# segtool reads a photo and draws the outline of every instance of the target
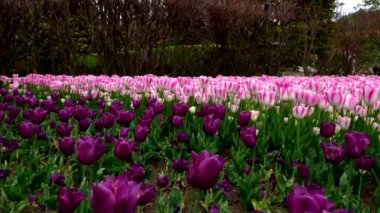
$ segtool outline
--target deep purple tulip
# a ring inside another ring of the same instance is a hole
[[[301,178],[305,179],[309,178],[310,174],[310,167],[306,164],[301,164],[298,168],[300,175]]]
[[[70,107],[71,108],[75,108],[76,104],[74,100],[65,100],[63,104],[65,108]]]
[[[10,119],[14,119],[18,116],[20,112],[20,108],[16,107],[12,105],[8,107],[8,116]]]
[[[66,157],[71,155],[74,154],[75,150],[75,142],[73,138],[71,137],[66,137],[62,138],[59,138],[58,142],[59,144],[59,148],[60,152],[62,152]]]
[[[90,112],[90,111],[87,107],[83,106],[80,105],[80,106],[75,107],[74,114],[74,118],[79,121],[82,120],[86,119],[88,116]]]
[[[203,125],[203,130],[206,134],[210,135],[214,135],[218,133],[218,128],[221,121],[218,119],[214,119],[212,115],[210,115],[205,117],[204,116]]]
[[[254,127],[244,127],[240,129],[240,135],[241,139],[248,148],[252,148],[256,146],[258,138],[257,139],[256,128]]]
[[[331,137],[335,134],[335,130],[336,126],[335,123],[331,122],[321,122],[320,125],[320,135],[323,137],[327,138]]]
[[[364,155],[365,153],[365,151],[370,143],[370,139],[368,135],[365,133],[354,131],[347,133],[344,138],[345,138],[345,150],[348,156],[352,157],[353,158],[358,158]]]
[[[99,109],[104,109],[105,108],[105,104],[106,104],[104,99],[97,99],[97,101],[96,102]]]
[[[63,137],[70,136],[71,132],[73,128],[73,126],[68,123],[63,123],[61,124],[56,127],[56,131],[60,137]]]
[[[251,119],[251,112],[249,111],[241,111],[239,114],[239,116],[237,122],[240,127],[244,127],[248,125]]]
[[[181,158],[178,159],[174,160],[172,164],[172,168],[177,172],[181,173],[187,170],[190,164],[191,163]]]
[[[0,103],[0,110],[5,111],[8,109],[8,105],[5,103]]]
[[[49,123],[50,129],[55,129],[57,126],[57,124],[53,121],[52,121]]]
[[[141,101],[139,99],[135,99],[132,101],[132,105],[134,109],[135,109],[139,108]]]
[[[357,159],[356,160],[357,165],[359,169],[364,170],[370,170],[374,167],[375,163],[375,158],[371,156],[363,156]]]
[[[58,199],[57,197],[58,205],[58,209],[60,213],[73,213],[74,211],[78,206],[85,198],[85,194],[84,193],[79,191],[78,189],[74,188],[60,187],[58,191]]]
[[[14,98],[13,95],[12,95],[8,93],[4,96],[3,100],[5,100],[3,101],[9,103],[14,102]]]
[[[132,111],[126,110],[122,110],[120,111],[119,112],[117,118],[117,122],[121,125],[127,126],[128,125],[135,119],[135,113]]]
[[[28,198],[28,201],[31,203],[33,203],[37,201],[38,201],[39,197],[38,199],[38,196],[37,196],[33,194],[34,195],[30,195]]]
[[[175,116],[171,117],[171,123],[174,125],[172,126],[178,127],[182,127],[184,124],[183,118],[179,116]]]
[[[120,112],[118,111],[121,111],[123,106],[123,102],[119,100],[113,100],[109,108],[109,112],[115,116],[118,116],[116,115]]]
[[[31,111],[26,110],[22,112],[22,115],[25,120],[29,120],[30,118]]]
[[[57,106],[56,102],[50,99],[46,100],[45,99],[42,103],[42,106],[47,110],[50,112],[57,112],[59,111],[59,107]]]
[[[179,131],[177,135],[177,140],[179,143],[183,143],[188,142],[190,141],[190,137],[187,133],[183,131]]]
[[[243,170],[243,173],[247,175],[251,174],[250,173],[250,168],[249,167],[245,167]]]
[[[88,98],[82,96],[78,97],[78,104],[81,105],[85,105],[87,101],[87,99]]]
[[[140,184],[133,181],[129,181],[127,176],[121,175],[116,177],[108,176],[103,181],[98,184],[93,184],[92,187],[91,200],[90,198],[91,207],[94,213],[112,213],[117,212],[134,213],[136,208],[138,204],[138,198],[141,192],[140,188]]]
[[[169,181],[169,177],[167,176],[161,176],[157,178],[157,186],[158,186],[162,188],[166,187],[167,185],[168,187]]]
[[[87,119],[83,119],[85,120],[80,120],[78,124],[81,131],[85,131],[89,128],[91,124],[91,120]]]
[[[296,213],[313,212],[317,213],[322,212],[325,210],[328,211],[332,209],[331,203],[327,198],[325,194],[323,189],[306,188],[302,186],[298,185],[296,185],[292,190],[289,195],[288,197],[289,207],[289,213]]]
[[[199,112],[195,113],[197,114],[197,116],[201,117],[205,117],[213,114],[215,110],[215,106],[207,104],[203,104],[205,105],[201,105]]]
[[[126,127],[122,127],[121,129],[120,127],[119,133],[119,137],[123,138],[127,138],[128,136],[129,130],[130,129]]]
[[[225,177],[222,181],[222,182],[217,184],[216,187],[219,190],[226,196],[229,196],[233,189],[233,186],[231,180],[227,177]]]
[[[331,213],[355,213],[353,211],[344,209],[336,209]]]
[[[76,146],[77,144],[77,153],[78,159],[80,163],[86,165],[90,165],[96,162],[102,155],[105,151],[105,146],[103,142],[103,141],[92,136],[81,136],[78,140]]]
[[[33,92],[29,90],[25,92],[25,96],[29,98],[33,97]]]
[[[15,99],[16,104],[20,106],[24,105],[25,103],[25,98],[23,96],[17,95]]]
[[[47,136],[46,132],[44,131],[39,131],[37,134],[37,139],[42,140],[46,140]]]
[[[211,204],[213,205],[209,205],[208,209],[208,213],[219,213],[220,211],[220,206],[219,205]]]
[[[12,91],[14,97],[15,96],[19,95],[19,90],[17,88]]]
[[[102,130],[103,126],[102,125],[102,121],[100,120],[95,120],[94,123],[94,128],[98,131]]]
[[[1,96],[3,96],[8,93],[7,89],[3,88],[1,88],[0,91]]]
[[[115,116],[112,114],[108,112],[106,113],[104,113],[102,117],[102,126],[107,129],[108,129],[112,128],[115,123]]]
[[[10,140],[10,141],[3,137],[0,137],[0,150],[1,150],[5,153],[9,153],[17,149],[20,145],[19,141],[15,140]]]
[[[189,107],[188,104],[184,103],[175,103],[177,104],[173,104],[172,108],[173,116],[181,116],[181,117],[186,115],[189,111]]]
[[[141,142],[145,141],[149,133],[149,128],[145,126],[140,126],[142,125],[137,124],[135,128],[135,135],[134,137],[136,142]]]
[[[111,133],[106,133],[104,139],[105,137],[105,142],[108,143],[114,143],[115,139],[114,135],[110,134]]]
[[[59,98],[59,93],[57,92],[53,92],[53,94],[52,92],[50,96],[53,101],[57,101]]]
[[[123,138],[118,138],[120,139],[116,139],[115,144],[114,153],[116,157],[122,160],[130,160],[132,156],[133,151],[137,148],[137,144],[131,141],[129,141]]]
[[[5,179],[7,177],[8,177],[9,174],[8,169],[4,168],[3,168],[1,169],[0,170],[0,180]]]
[[[63,122],[68,122],[69,119],[73,116],[74,112],[74,108],[68,107],[66,108],[64,108],[59,111],[58,116],[60,121]]]
[[[344,148],[340,146],[336,143],[335,142],[325,143],[326,142],[321,142],[320,144],[325,158],[326,160],[327,161],[331,163],[338,164],[343,160],[345,156],[345,152]]]
[[[34,98],[29,98],[31,99],[27,99],[27,102],[30,108],[34,109],[34,108],[38,107],[39,103],[39,100],[38,100]]]
[[[35,110],[30,111],[30,121],[34,123],[35,124],[41,124],[45,119],[49,112],[46,110],[42,108],[38,108],[40,107],[33,109]]]
[[[142,184],[140,187],[140,192],[139,194],[137,203],[142,206],[147,204],[152,201],[156,197],[157,193],[157,191],[155,187],[151,185],[147,184]]]
[[[156,115],[163,112],[164,108],[164,104],[158,101],[156,102],[155,102],[153,106],[154,108],[155,113]]]
[[[97,115],[97,113],[95,111],[91,110],[90,109],[88,116],[90,119],[94,119]]]
[[[214,155],[206,150],[202,150],[199,155],[193,151],[192,156],[193,161],[190,165],[188,169],[187,176],[187,182],[193,187],[204,189],[208,189],[214,186],[218,179],[220,173],[224,167],[224,162],[223,158],[218,155]]]
[[[221,104],[217,104],[216,106],[215,104],[214,118],[219,118],[217,119],[223,120],[225,117],[226,112],[226,108],[222,105]]]
[[[125,171],[125,174],[128,176],[129,180],[132,180],[139,183],[143,181],[146,173],[144,168],[141,163],[135,164],[133,163],[128,170]]]
[[[35,132],[35,128],[34,124],[28,121],[24,121],[22,122],[18,125],[18,129],[19,133],[22,138],[32,138],[34,136]]]
[[[51,174],[50,179],[51,183],[55,184],[59,186],[65,186],[65,178],[63,174],[59,172],[54,172],[56,173]]]

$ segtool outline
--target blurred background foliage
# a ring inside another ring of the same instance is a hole
[[[153,0],[1,0],[0,5],[0,73],[8,75],[14,73],[25,74],[34,72],[57,74],[104,74],[137,75],[149,73],[174,76],[183,75],[279,75],[284,71],[293,70],[297,67],[302,67],[306,76],[311,74],[310,67],[317,68],[319,74],[350,74],[364,66],[371,67],[380,63],[380,40],[379,36],[380,16],[377,0],[364,0],[363,10],[341,17],[334,12],[338,4],[333,0]]]

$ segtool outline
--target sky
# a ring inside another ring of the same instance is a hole
[[[342,13],[345,14],[351,13],[357,11],[353,8],[355,7],[359,4],[362,3],[362,0],[338,0],[338,2],[343,3],[343,6],[342,7],[337,9],[339,13],[339,11],[340,9]]]

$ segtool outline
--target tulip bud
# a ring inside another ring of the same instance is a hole
[[[288,117],[284,117],[284,123],[287,124],[288,124],[289,117],[288,119]]]
[[[313,127],[313,131],[314,135],[318,135],[316,136],[320,135],[320,128],[316,127]]]
[[[196,112],[196,108],[197,107],[193,106],[189,108],[189,112],[192,114],[194,114]]]
[[[254,122],[256,122],[260,114],[260,111],[253,110],[249,111],[251,112],[251,120]]]

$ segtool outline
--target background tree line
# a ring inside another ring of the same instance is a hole
[[[374,49],[378,48],[379,16],[376,9],[370,12],[366,11],[334,20],[336,2],[332,0],[0,0],[0,74],[11,74],[15,72],[22,74],[33,72],[59,74],[106,74],[135,75],[149,73],[175,75],[254,75],[263,74],[278,75],[283,71],[300,65],[305,69],[305,74],[309,74],[309,66],[317,67],[319,74],[349,74],[358,62],[370,65],[380,58],[374,59]]]

